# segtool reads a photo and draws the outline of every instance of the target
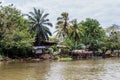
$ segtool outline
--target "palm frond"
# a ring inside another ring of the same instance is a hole
[[[29,23],[31,24],[31,29],[36,32],[36,37],[37,35],[39,39],[42,40],[46,40],[50,37],[49,36],[53,35],[52,34],[49,29],[48,26],[52,27],[53,26],[52,23],[49,22],[49,18],[48,20],[47,17],[49,14],[48,13],[44,14],[44,11],[34,8],[34,11],[33,12],[29,12],[29,15],[27,15],[29,19]]]

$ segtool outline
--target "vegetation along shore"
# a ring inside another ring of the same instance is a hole
[[[89,59],[101,58],[112,57],[119,57],[120,55],[120,26],[116,24],[114,24],[106,28],[102,28],[105,26],[101,26],[98,20],[90,18],[86,18],[86,19],[79,22],[75,19],[70,20],[69,15],[71,13],[63,12],[56,18],[56,22],[55,26],[51,23],[48,17],[50,15],[42,10],[35,8],[28,13],[24,14],[19,10],[12,5],[4,6],[0,3],[0,61],[17,60],[24,61],[22,60],[31,61],[51,60],[68,61],[72,60]],[[51,27],[55,27],[57,29],[56,30],[53,37],[50,29]]]

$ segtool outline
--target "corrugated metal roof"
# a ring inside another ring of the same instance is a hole
[[[47,47],[45,46],[34,46],[34,49],[45,49]]]

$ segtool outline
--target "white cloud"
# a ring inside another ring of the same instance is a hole
[[[27,13],[33,10],[33,6],[34,7],[41,9],[44,9],[46,13],[47,12],[51,13],[50,14],[49,17],[52,23],[55,24],[57,16],[58,17],[63,12],[68,12],[70,17],[70,19],[76,18],[80,21],[84,19],[89,17],[97,19],[101,24],[102,26],[106,27],[111,25],[115,23],[116,24],[120,25],[119,15],[120,11],[119,6],[120,8],[120,0],[108,0],[110,1],[106,0],[4,0],[3,4],[8,4],[12,3],[24,13]],[[55,29],[56,28],[52,28],[53,33]]]

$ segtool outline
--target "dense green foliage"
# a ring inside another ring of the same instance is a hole
[[[85,32],[84,34],[83,41],[82,39],[83,44],[84,44],[89,47],[86,47],[92,50],[97,50],[99,46],[99,43],[103,40],[105,36],[105,32],[103,28],[102,28],[97,20],[88,18],[86,20],[81,22],[80,24],[81,24]]]
[[[32,44],[34,40],[34,38],[32,38],[30,33],[28,32],[29,28],[29,24],[26,23],[26,21],[23,17],[20,11],[13,7],[11,6],[13,5],[8,5],[10,6],[1,6],[0,9],[0,39],[1,53],[5,53],[3,54],[10,56],[18,54],[16,55],[22,55],[28,53],[25,51],[28,51],[32,48],[33,44]]]
[[[113,25],[109,27],[106,29],[108,35],[107,36],[107,42],[105,43],[109,43],[109,49],[114,50],[118,50],[120,47],[120,27],[117,25]]]
[[[60,41],[57,43],[67,46],[68,49],[69,47],[69,50],[82,49],[86,49],[94,51],[99,51],[103,53],[109,50],[113,51],[114,50],[119,50],[120,48],[120,26],[116,25],[113,25],[105,29],[103,29],[99,22],[96,19],[86,18],[87,19],[80,22],[77,21],[77,19],[70,20],[69,18],[69,14],[67,12],[63,12],[57,19],[56,30],[57,35],[55,36],[57,37],[49,38],[52,34],[49,28],[53,26],[50,22],[48,18],[47,18],[49,14],[39,9],[34,8],[34,11],[27,14],[28,18],[26,19],[20,11],[11,5],[7,6],[2,6],[1,4],[0,9],[0,54],[14,58],[17,56],[21,57],[25,56],[23,57],[29,56],[32,51],[32,49],[35,44],[32,44],[35,42],[38,46],[43,41],[48,41],[46,40],[53,41]],[[55,46],[54,48],[53,46],[47,50],[51,53],[53,53],[53,51],[57,51],[57,47]],[[55,50],[53,49],[56,48]]]
[[[70,47],[70,49],[80,49],[84,47],[85,48],[92,50],[98,50],[100,48],[100,44],[103,40],[104,41],[105,36],[105,32],[103,28],[102,28],[97,20],[89,18],[88,18],[84,21],[82,21],[78,23],[76,19],[73,20],[68,23],[69,25],[69,29],[68,27],[69,31],[68,29],[68,34],[66,38],[64,38],[64,43],[62,43]]]
[[[69,19],[66,19],[67,21],[67,27],[64,28],[67,28],[68,34],[65,35],[67,36],[63,38],[63,43],[59,43],[67,46],[68,46],[70,50],[78,49],[82,49],[82,48],[91,50],[96,51],[104,52],[108,50],[118,50],[120,48],[119,43],[120,45],[120,32],[119,28],[120,29],[118,25],[114,25],[110,27],[106,28],[108,29],[103,29],[99,22],[95,19],[87,18],[87,19],[80,22],[77,22],[77,19],[76,19],[69,21],[68,20]],[[57,27],[56,27],[58,31],[58,33],[63,32],[64,26],[62,25],[59,25],[59,27]],[[59,21],[57,21],[57,26],[58,26],[58,22],[59,24],[63,24],[63,22],[64,21],[65,23],[65,19],[63,19],[63,21]],[[63,26],[63,29],[58,29],[61,28],[62,28]],[[67,12],[67,16],[68,18],[68,14]],[[62,14],[64,14],[63,12]]]

